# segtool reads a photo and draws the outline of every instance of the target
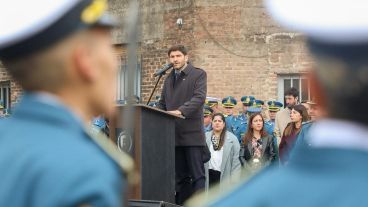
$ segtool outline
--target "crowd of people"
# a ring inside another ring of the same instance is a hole
[[[309,144],[305,141],[304,136],[316,118],[318,108],[316,103],[312,101],[304,101],[299,104],[299,92],[296,88],[291,88],[285,92],[285,109],[280,101],[264,101],[256,99],[254,96],[245,96],[241,97],[242,111],[237,111],[237,100],[231,96],[226,97],[221,100],[217,98],[207,97],[203,111],[204,121],[204,130],[206,133],[206,142],[211,154],[211,160],[207,163],[209,171],[208,175],[209,186],[221,181],[223,178],[235,176],[243,169],[251,173],[255,173],[264,167],[271,164],[278,165],[286,165],[295,143]]]
[[[244,170],[251,174],[255,174],[260,170],[270,165],[286,165],[295,145],[311,145],[306,141],[305,136],[312,125],[321,112],[316,102],[311,100],[299,101],[299,91],[295,88],[291,88],[284,93],[285,107],[281,102],[273,100],[265,101],[257,99],[253,96],[245,96],[241,97],[241,110],[235,97],[229,96],[222,99],[211,97],[206,97],[205,104],[203,108],[203,124],[207,146],[211,154],[210,160],[205,164],[206,176],[206,188],[213,186],[218,183],[222,184],[223,180],[234,180]],[[149,103],[150,106],[155,107],[161,96],[156,96],[156,100]]]
[[[364,199],[367,185],[368,135],[368,118],[364,112],[368,103],[368,63],[367,59],[368,45],[368,20],[365,1],[299,0],[265,0],[267,9],[273,18],[287,28],[305,33],[308,47],[315,58],[315,67],[310,72],[310,80],[317,104],[310,100],[300,104],[297,89],[292,88],[285,93],[285,107],[277,101],[262,101],[250,96],[241,97],[242,109],[239,114],[235,110],[238,101],[232,96],[219,100],[207,97],[207,75],[205,70],[196,67],[189,62],[188,51],[183,45],[175,45],[168,50],[168,58],[174,69],[166,77],[161,95],[157,103],[157,107],[179,117],[186,117],[175,121],[175,202],[181,206],[195,192],[220,182],[220,186],[233,178],[238,185],[206,203],[187,205],[192,206],[303,206],[368,206],[368,201]],[[0,176],[2,180],[0,191],[0,206],[125,206],[135,170],[132,159],[102,136],[95,136],[87,127],[91,118],[99,114],[114,115],[114,91],[105,89],[115,87],[117,62],[111,40],[111,29],[118,25],[106,12],[107,1],[88,0],[74,1],[15,1],[4,1],[0,21],[2,28],[0,35],[0,59],[7,70],[26,92],[11,117],[1,120],[0,131]],[[245,170],[254,173],[267,166],[267,169],[246,181],[237,179],[238,172]],[[21,15],[14,11],[23,7]],[[104,126],[102,122],[96,121],[96,125]]]

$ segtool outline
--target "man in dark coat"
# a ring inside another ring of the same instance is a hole
[[[181,45],[170,47],[168,53],[169,59],[174,68],[165,80],[160,101],[159,100],[158,107],[171,113],[177,115],[182,115],[186,119],[177,119],[175,123],[175,132],[176,148],[175,152],[176,174],[176,200],[177,204],[181,204],[194,192],[205,187],[205,176],[203,158],[205,143],[203,123],[203,106],[205,102],[207,87],[207,76],[205,71],[195,67],[188,62],[187,49]]]

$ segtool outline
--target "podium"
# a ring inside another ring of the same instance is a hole
[[[110,136],[118,146],[122,150],[128,153],[133,157],[140,180],[139,184],[130,192],[129,199],[146,200],[157,200],[175,203],[175,119],[184,117],[173,115],[159,109],[145,105],[137,104],[130,107],[134,115],[129,121],[134,122],[134,126],[130,131],[125,128],[127,125],[123,123],[122,118],[128,106],[122,105],[117,106],[117,120],[110,120]]]

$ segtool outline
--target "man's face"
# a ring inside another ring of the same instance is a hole
[[[107,115],[111,115],[114,110],[114,104],[116,85],[117,61],[115,55],[115,51],[111,42],[110,31],[105,29],[96,29],[91,32],[94,37],[94,44],[91,48],[91,53],[93,64],[97,73],[96,84],[94,88],[95,94],[94,102],[97,108],[96,111],[101,114],[104,113]]]
[[[204,126],[208,127],[207,126],[212,122],[212,119],[210,115],[205,115],[204,118]]]
[[[296,105],[298,100],[298,97],[295,97],[291,95],[286,95],[285,98],[286,106],[289,107]]]
[[[246,113],[248,108],[250,107],[246,105],[243,105],[243,113],[245,114]]]
[[[224,113],[227,115],[233,115],[233,108],[228,107],[224,107]]]
[[[313,119],[313,121],[316,120],[318,113],[318,109],[317,105],[311,105],[310,110],[309,109],[308,113],[310,117],[312,121]]]
[[[169,56],[169,62],[173,64],[173,68],[175,69],[179,69],[183,67],[186,63],[188,60],[188,56],[183,54],[182,52],[178,51],[172,51]]]
[[[271,120],[275,120],[276,116],[276,113],[278,112],[274,111],[269,111],[269,115]]]

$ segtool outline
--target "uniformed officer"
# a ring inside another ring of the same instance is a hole
[[[269,115],[270,119],[265,121],[265,128],[268,134],[270,134],[273,138],[275,153],[276,154],[275,161],[274,163],[278,163],[279,159],[279,156],[277,143],[277,139],[273,132],[274,132],[275,122],[276,114],[283,106],[284,105],[280,102],[276,101],[269,101],[267,102]]]
[[[276,101],[268,101],[267,103],[268,107],[269,117],[270,117],[269,121],[267,121],[271,126],[270,131],[268,133],[272,135],[274,130],[276,114],[283,106],[284,105],[280,102]]]
[[[29,206],[45,207],[54,206],[122,206],[127,182],[123,175],[132,171],[132,160],[124,154],[120,154],[114,145],[107,139],[95,137],[87,128],[93,116],[100,114],[112,115],[114,108],[115,84],[117,64],[111,40],[111,28],[115,25],[110,16],[106,16],[107,0],[37,0],[29,1],[13,0],[1,2],[0,25],[0,60],[11,75],[24,89],[24,95],[10,118],[3,120],[0,126],[0,177],[2,178],[0,190],[0,206],[24,207]]]
[[[234,108],[237,104],[237,100],[233,97],[232,96],[228,96],[222,99],[222,105],[224,109],[224,113],[225,117],[232,116],[234,115]]]
[[[217,98],[211,97],[206,97],[206,101],[205,104],[211,107],[213,111],[213,113],[222,113],[219,107],[219,101],[221,101]]]
[[[243,110],[241,114],[240,113],[238,117],[241,121],[241,124],[245,126],[241,126],[241,130],[242,128],[243,130],[240,135],[242,137],[244,136],[247,128],[248,122],[248,116],[247,111],[250,106],[251,106],[251,102],[255,100],[254,96],[244,96],[240,98],[243,105]]]
[[[247,114],[247,110],[251,105],[251,104],[255,99],[255,97],[253,96],[243,96],[242,98],[241,96],[241,101],[243,105],[243,109],[242,116],[243,117],[246,122],[248,117]]]
[[[204,131],[207,132],[212,130],[212,117],[213,111],[211,107],[207,105],[204,105],[203,111],[204,121]]]
[[[234,113],[234,109],[237,104],[237,100],[233,97],[232,96],[228,96],[222,100],[222,104],[225,110],[225,114],[226,118],[225,118],[227,129],[231,132],[238,138],[239,142],[241,142],[242,138],[242,133],[244,136],[244,132],[246,131],[246,128],[244,120],[240,118]]]
[[[249,116],[253,113],[260,113],[262,111],[262,107],[264,104],[265,103],[261,100],[255,100],[257,99],[250,101],[249,106],[247,109],[247,115]]]
[[[287,166],[279,168],[269,168],[251,179],[238,185],[229,192],[212,197],[216,198],[205,204],[197,204],[192,206],[236,206],[240,203],[245,206],[281,206],[285,207],[294,206],[302,207],[323,206],[343,207],[348,206],[368,206],[368,199],[363,199],[366,195],[368,167],[366,164],[368,160],[368,118],[365,112],[368,102],[368,22],[367,1],[343,0],[339,1],[327,0],[323,1],[313,0],[266,0],[266,7],[277,22],[295,31],[304,32],[309,49],[315,58],[314,70],[310,74],[311,89],[320,107],[326,111],[326,117],[316,122],[309,132],[308,138],[313,147],[302,146],[296,149]]]

